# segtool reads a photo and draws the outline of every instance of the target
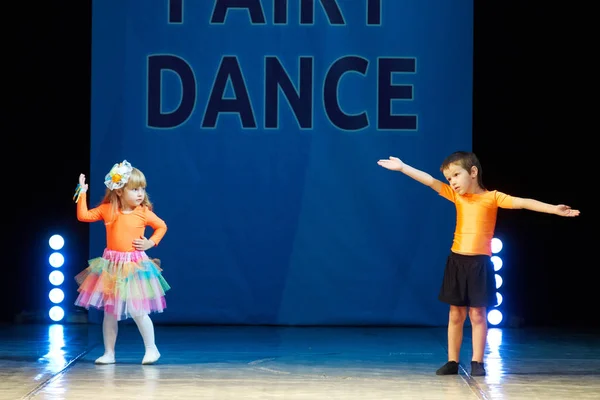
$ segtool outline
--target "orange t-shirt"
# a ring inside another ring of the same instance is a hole
[[[491,248],[491,241],[493,237],[495,228],[498,208],[504,208],[509,209],[513,208],[513,197],[498,191],[489,191],[479,194],[470,194],[460,195],[455,192],[449,185],[442,182],[442,187],[439,194],[455,204],[457,212],[457,219],[451,251],[462,254],[475,255],[492,255]]]
[[[138,206],[130,213],[126,214],[119,212],[116,219],[112,223],[108,224],[106,222],[111,220],[112,208],[111,204],[103,204],[90,210],[87,207],[86,194],[84,191],[81,195],[77,203],[77,220],[85,222],[105,221],[107,245],[107,249],[124,252],[135,251],[132,240],[140,238],[144,235],[145,227],[149,226],[155,230],[149,240],[151,240],[157,245],[165,235],[167,230],[166,223],[147,207],[143,206]]]

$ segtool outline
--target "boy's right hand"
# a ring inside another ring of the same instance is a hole
[[[382,159],[378,161],[378,165],[379,165],[387,169],[397,171],[402,171],[403,168],[405,164],[398,158],[396,157],[391,157],[390,155],[389,159]]]
[[[79,183],[82,192],[86,192],[88,190],[88,186],[85,182],[85,176],[82,172],[79,177]]]

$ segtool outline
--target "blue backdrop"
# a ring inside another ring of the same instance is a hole
[[[171,285],[165,313],[153,316],[156,322],[169,323],[332,325],[346,324],[446,325],[448,308],[437,300],[445,261],[450,248],[455,219],[453,205],[419,183],[377,166],[377,159],[395,155],[441,179],[439,164],[452,151],[471,148],[473,19],[473,1],[428,0],[105,0],[93,2],[91,159],[90,196],[92,207],[102,199],[104,176],[114,163],[126,159],[145,173],[155,211],[170,227],[162,243],[148,254],[161,259],[165,277]],[[103,224],[91,224],[90,257],[100,255],[106,242]]]

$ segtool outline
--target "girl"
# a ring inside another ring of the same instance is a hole
[[[440,169],[449,184],[444,183],[423,172],[404,163],[396,157],[379,160],[378,164],[387,169],[400,172],[431,188],[448,200],[456,204],[457,220],[451,252],[447,260],[442,286],[439,295],[440,300],[450,305],[448,332],[448,362],[436,371],[437,375],[457,374],[460,350],[463,334],[463,327],[468,312],[472,327],[472,340],[473,352],[471,366],[471,376],[482,376],[486,374],[483,362],[487,333],[486,308],[496,306],[494,269],[491,260],[491,242],[495,228],[498,207],[510,209],[525,209],[568,217],[576,217],[581,213],[565,205],[552,205],[531,199],[510,196],[498,191],[488,191],[484,186],[482,180],[482,168],[474,153],[458,151],[452,154],[443,161]]]
[[[89,266],[75,277],[79,287],[75,305],[89,309],[90,305],[104,311],[103,328],[104,354],[95,361],[96,364],[115,364],[115,346],[118,330],[118,320],[133,318],[141,334],[145,347],[145,354],[141,364],[151,364],[159,360],[160,354],[155,344],[153,323],[148,315],[152,312],[162,312],[166,308],[165,293],[170,287],[162,275],[158,260],[149,259],[145,251],[158,245],[168,229],[166,225],[152,210],[152,205],[146,192],[146,180],[143,173],[125,160],[121,163],[115,164],[105,178],[106,193],[99,207],[88,210],[86,203],[86,194],[88,186],[85,182],[85,174],[80,175],[76,193],[77,211],[77,220],[85,222],[105,221],[107,245],[102,256],[89,261]],[[144,236],[145,226],[150,226],[154,231],[149,240]]]

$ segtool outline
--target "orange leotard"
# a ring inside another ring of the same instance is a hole
[[[77,220],[85,222],[105,221],[107,246],[106,244],[106,249],[124,252],[135,251],[133,244],[133,240],[144,236],[145,226],[149,226],[155,230],[150,238],[157,246],[167,232],[167,224],[153,212],[145,206],[138,206],[132,212],[127,214],[119,213],[116,219],[111,224],[106,224],[106,222],[111,220],[112,208],[110,204],[102,204],[88,211],[85,191],[81,195],[77,203]]]
[[[513,197],[498,191],[489,191],[479,194],[471,194],[459,195],[448,185],[442,182],[442,187],[439,194],[455,204],[457,213],[457,219],[451,251],[462,254],[473,255],[492,255],[491,248],[491,241],[493,237],[495,228],[498,208],[513,208]]]

